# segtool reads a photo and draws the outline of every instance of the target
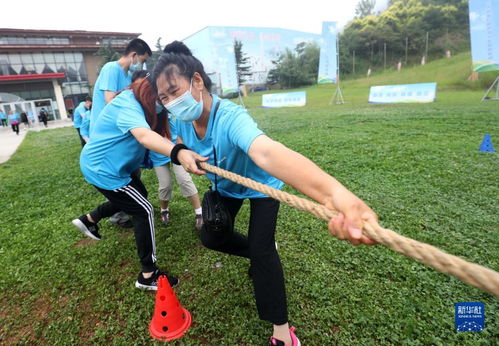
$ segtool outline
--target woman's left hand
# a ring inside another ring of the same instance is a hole
[[[377,222],[377,216],[362,200],[346,189],[345,190],[335,194],[331,202],[326,203],[326,207],[340,211],[337,215],[330,220],[329,227],[331,234],[337,237],[338,239],[347,240],[354,245],[373,245],[378,243],[362,234],[363,222]]]
[[[204,175],[206,172],[198,167],[197,163],[199,161],[207,161],[209,157],[203,157],[196,153],[192,151],[187,149],[183,149],[178,152],[177,157],[179,161],[187,172],[192,173],[198,175]]]

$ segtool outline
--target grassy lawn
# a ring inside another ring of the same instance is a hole
[[[306,155],[369,203],[378,214],[383,226],[495,270],[499,270],[499,184],[499,163],[497,154],[479,153],[478,148],[485,133],[491,133],[495,146],[499,150],[499,102],[480,102],[483,91],[446,90],[439,92],[437,102],[423,105],[371,105],[366,103],[368,93],[364,82],[348,81],[343,86],[346,105],[328,106],[334,86],[307,87],[308,105],[302,108],[273,110],[260,108],[261,97],[257,93],[244,101],[262,129],[273,138]],[[133,234],[115,227],[105,221],[101,222],[103,241],[96,242],[85,239],[70,223],[72,219],[93,208],[104,200],[101,194],[84,182],[79,169],[79,142],[74,129],[66,128],[29,134],[12,159],[0,167],[0,344],[153,344],[147,329],[154,309],[154,294],[138,291],[133,284],[140,269]],[[491,345],[499,337],[498,299],[383,247],[354,247],[328,236],[326,223],[282,205],[279,218],[277,239],[286,276],[290,321],[304,345],[399,345]],[[159,265],[180,277],[181,284],[175,291],[180,300],[193,316],[193,325],[184,338],[171,344],[196,345],[265,345],[271,332],[270,325],[257,319],[251,283],[247,277],[248,261],[203,249],[194,230],[194,215],[187,200],[183,199],[176,186],[171,225],[161,226],[156,214]],[[486,311],[486,328],[481,333],[456,333],[454,327],[454,304],[463,301],[484,302]],[[156,176],[153,171],[143,171],[143,178],[153,203],[158,211]],[[247,228],[248,207],[245,203],[235,226],[242,231]],[[207,179],[196,176],[195,181],[201,193],[208,187]]]

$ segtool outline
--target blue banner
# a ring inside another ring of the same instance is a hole
[[[376,86],[372,86],[370,90],[369,99],[369,103],[423,103],[435,101],[437,83],[420,83],[416,84],[398,85]]]
[[[337,65],[336,36],[336,22],[323,22],[320,55],[318,78],[318,84],[332,83],[336,83],[337,73]]]
[[[298,92],[285,93],[271,94],[266,94],[262,95],[262,107],[270,108],[289,107],[300,107],[306,105],[306,91],[300,91]]]
[[[475,72],[481,72],[499,70],[499,1],[495,0],[469,0],[469,7],[470,30],[472,53],[473,68]]]

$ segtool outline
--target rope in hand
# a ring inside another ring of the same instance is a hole
[[[400,253],[413,258],[444,273],[449,274],[468,284],[499,297],[499,273],[480,265],[468,262],[456,256],[444,252],[435,247],[403,236],[389,229],[382,228],[377,222],[364,222],[362,231],[364,235]],[[239,175],[204,162],[198,162],[199,167],[207,171],[262,193],[288,205],[311,214],[326,221],[330,221],[333,216],[337,215],[338,211],[329,209],[324,206],[311,201],[268,186]]]

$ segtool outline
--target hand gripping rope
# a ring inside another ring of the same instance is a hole
[[[456,256],[444,252],[435,247],[403,236],[389,229],[382,228],[377,222],[364,222],[362,231],[365,236],[396,251],[434,268],[441,272],[449,274],[468,284],[499,297],[499,273],[480,265],[468,262]],[[338,214],[338,211],[329,209],[324,206],[308,200],[268,186],[204,162],[197,162],[202,169],[262,193],[288,205],[311,214],[318,218],[328,221],[334,216]]]

